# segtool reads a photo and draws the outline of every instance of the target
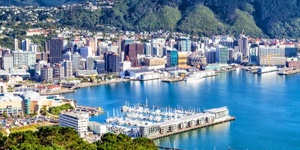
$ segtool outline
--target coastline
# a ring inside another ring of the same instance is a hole
[[[59,91],[47,92],[40,92],[40,95],[45,95],[43,96],[50,95],[56,95],[61,94],[72,93],[76,92],[76,89],[80,88],[84,88],[89,87],[98,86],[106,84],[116,83],[123,82],[127,82],[131,80],[129,80],[118,78],[119,79],[115,79],[98,83],[80,83],[76,85],[76,86],[71,89],[63,89]]]

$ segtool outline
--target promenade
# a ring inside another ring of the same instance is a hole
[[[62,90],[58,91],[54,91],[50,92],[48,91],[44,92],[40,92],[40,95],[55,95],[60,94],[71,93],[76,92],[76,89],[81,88],[91,87],[96,86],[107,84],[123,82],[126,82],[130,80],[123,79],[117,78],[119,79],[114,79],[107,81],[103,81],[99,83],[90,83],[92,82],[79,83],[74,86],[71,88],[63,88]]]

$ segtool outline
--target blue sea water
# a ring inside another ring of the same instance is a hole
[[[76,93],[65,94],[65,97],[77,100],[80,105],[94,106],[101,107],[112,114],[112,110],[119,108],[127,101],[131,104],[140,103],[144,103],[147,97],[149,105],[167,106],[176,107],[181,106],[185,108],[195,108],[206,109],[224,106],[228,107],[231,115],[236,117],[236,121],[229,122],[205,128],[195,130],[159,139],[154,141],[157,145],[174,147],[183,149],[192,150],[223,149],[246,149],[251,150],[286,149],[300,149],[300,94],[299,90],[300,79],[300,75],[280,76],[275,72],[259,75],[244,71],[239,70],[235,71],[222,73],[215,77],[207,78],[191,82],[165,83],[157,80],[141,82],[137,81],[133,82],[123,82],[79,89]],[[107,114],[91,118],[91,120],[102,122],[106,119]]]

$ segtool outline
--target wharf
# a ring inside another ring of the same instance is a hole
[[[300,72],[300,69],[292,69],[288,70],[282,70],[278,72],[278,75],[286,75],[295,74]]]
[[[210,126],[226,122],[231,121],[233,121],[237,118],[233,117],[231,117],[218,121],[216,121],[209,123],[201,125],[198,125],[190,127],[175,131],[171,132],[158,135],[148,136],[146,137],[152,140],[161,138],[176,134],[189,131],[191,130],[195,130],[196,129]]]
[[[183,77],[179,77],[177,78],[168,78],[162,79],[162,82],[170,82],[168,83],[174,82],[178,82],[183,81],[184,78]]]

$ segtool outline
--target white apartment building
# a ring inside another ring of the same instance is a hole
[[[65,127],[69,127],[73,128],[79,133],[87,132],[88,130],[89,117],[89,113],[85,112],[75,112],[77,111],[73,112],[61,113],[59,116],[59,125]]]

